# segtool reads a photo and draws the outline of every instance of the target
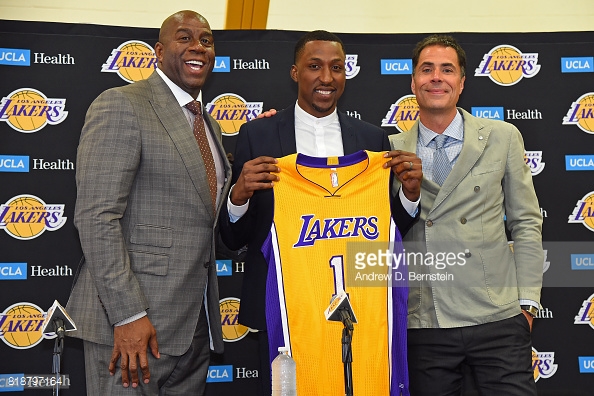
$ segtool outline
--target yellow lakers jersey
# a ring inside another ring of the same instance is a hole
[[[396,271],[405,271],[404,265],[396,269],[385,263],[380,267],[375,260],[361,272],[362,264],[356,261],[362,251],[402,251],[401,238],[390,214],[390,169],[383,169],[383,153],[362,151],[342,157],[316,158],[295,154],[280,158],[277,165],[281,168],[280,179],[274,186],[274,216],[270,234],[262,249],[269,264],[266,295],[266,312],[271,360],[275,357],[279,346],[287,346],[297,365],[297,387],[299,395],[343,396],[345,391],[344,384],[341,337],[343,328],[342,322],[328,322],[323,314],[333,295],[343,290],[348,294],[357,322],[354,326],[352,345],[352,366],[354,395],[408,395],[408,376],[406,368],[406,301],[408,290],[402,282],[396,284],[389,281]],[[373,276],[386,277],[382,283],[370,280],[370,268]]]

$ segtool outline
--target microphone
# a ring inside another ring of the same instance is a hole
[[[328,321],[335,321],[344,322],[348,320],[352,323],[357,323],[356,317],[352,309],[348,296],[344,290],[341,291],[331,298],[330,304],[325,311],[325,316]]]
[[[75,323],[66,312],[56,299],[52,306],[48,310],[47,314],[42,326],[42,332],[45,334],[56,334],[60,338],[64,337],[65,332],[77,330]]]

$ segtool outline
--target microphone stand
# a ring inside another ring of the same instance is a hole
[[[339,310],[341,316],[341,320],[344,325],[342,335],[342,359],[344,367],[345,396],[353,396],[352,362],[352,340],[354,328],[352,321],[346,310],[343,309]]]
[[[59,318],[53,321],[56,329],[56,336],[53,354],[53,360],[52,373],[55,374],[55,386],[53,389],[53,395],[55,396],[59,395],[60,381],[61,378],[60,375],[61,355],[63,351],[65,329],[64,324],[62,319]]]

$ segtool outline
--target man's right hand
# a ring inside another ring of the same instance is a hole
[[[147,356],[147,347],[150,347],[152,353],[155,358],[160,358],[156,334],[156,331],[147,316],[145,316],[137,320],[127,324],[114,327],[114,346],[109,366],[109,371],[111,375],[115,375],[117,361],[121,357],[121,367],[122,383],[124,387],[129,387],[131,375],[132,387],[136,388],[139,382],[138,373],[138,363],[142,372],[143,383],[148,383],[150,378],[150,373]]]
[[[244,205],[253,195],[254,191],[269,189],[273,187],[275,181],[280,180],[276,173],[280,172],[280,168],[276,166],[277,160],[272,157],[262,156],[246,162],[245,161],[240,175],[231,192],[230,199],[233,205],[240,206]]]

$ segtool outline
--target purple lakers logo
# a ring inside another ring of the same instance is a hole
[[[24,133],[29,133],[36,132],[44,128],[47,124],[56,125],[60,123],[66,119],[68,113],[65,109],[66,99],[62,98],[48,98],[42,92],[32,88],[22,88],[14,91],[1,99],[0,106],[0,121],[6,122],[10,127],[19,132]]]
[[[555,353],[553,352],[538,352],[536,349],[532,348],[532,362],[533,372],[535,383],[541,378],[549,378],[553,376],[557,370],[558,365],[554,363]]]
[[[116,73],[126,82],[131,83],[148,78],[154,71],[157,67],[157,59],[154,50],[151,46],[144,42],[135,40],[122,43],[118,48],[112,50],[111,54],[102,67],[101,72],[107,72]]]
[[[541,65],[538,64],[538,53],[523,53],[516,47],[509,45],[500,45],[491,49],[488,53],[484,55],[483,59],[475,71],[475,76],[480,76],[488,77],[495,83],[502,86],[510,86],[516,84],[524,78],[531,78],[539,73]]]
[[[378,238],[379,232],[377,223],[379,219],[374,216],[366,217],[362,216],[358,217],[333,218],[321,219],[317,218],[313,215],[305,215],[301,216],[302,224],[299,239],[292,247],[312,246],[317,240],[344,238],[350,238],[362,236],[369,240],[374,240]]]

